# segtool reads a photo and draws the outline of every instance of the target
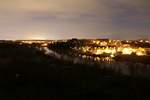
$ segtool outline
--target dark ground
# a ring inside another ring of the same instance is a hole
[[[51,57],[46,56],[41,52],[37,51],[34,47],[30,47],[26,45],[20,46],[16,44],[0,44],[0,100],[61,100],[65,99],[72,100],[78,100],[82,99],[87,100],[92,100],[96,99],[101,100],[130,100],[128,99],[135,100],[150,100],[150,79],[138,78],[130,77],[121,75],[117,73],[114,73],[105,69],[99,69],[98,65],[93,66],[83,65],[76,64],[76,65],[69,62],[64,62]]]

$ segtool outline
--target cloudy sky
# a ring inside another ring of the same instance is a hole
[[[54,39],[79,38],[108,38],[123,39],[150,38],[150,0],[0,0],[0,39]]]

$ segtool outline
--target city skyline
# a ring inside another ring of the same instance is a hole
[[[75,0],[77,1],[69,0],[12,0],[14,1],[6,0],[1,0],[0,3],[0,40],[11,39],[15,40],[18,39],[59,39],[82,38],[101,38],[124,39],[139,39],[143,38],[150,39],[150,10],[149,12],[150,6],[150,0],[131,0],[116,0]]]

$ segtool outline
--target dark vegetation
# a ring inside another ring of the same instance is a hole
[[[104,69],[99,69],[98,65],[91,66],[89,65],[85,65],[73,64],[69,62],[65,62],[46,55],[40,51],[37,50],[35,46],[24,45],[20,45],[13,43],[6,43],[4,44],[0,44],[0,100],[61,100],[65,99],[72,100],[78,100],[82,99],[87,100],[92,100],[96,99],[101,100],[130,100],[128,99],[135,100],[149,100],[150,95],[150,83],[149,79],[139,78],[130,77],[121,75],[117,73],[113,73],[112,71]]]

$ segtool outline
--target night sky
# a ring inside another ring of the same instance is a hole
[[[145,38],[150,39],[150,0],[0,0],[0,39],[56,39],[79,38],[104,38],[125,39],[134,39]]]

